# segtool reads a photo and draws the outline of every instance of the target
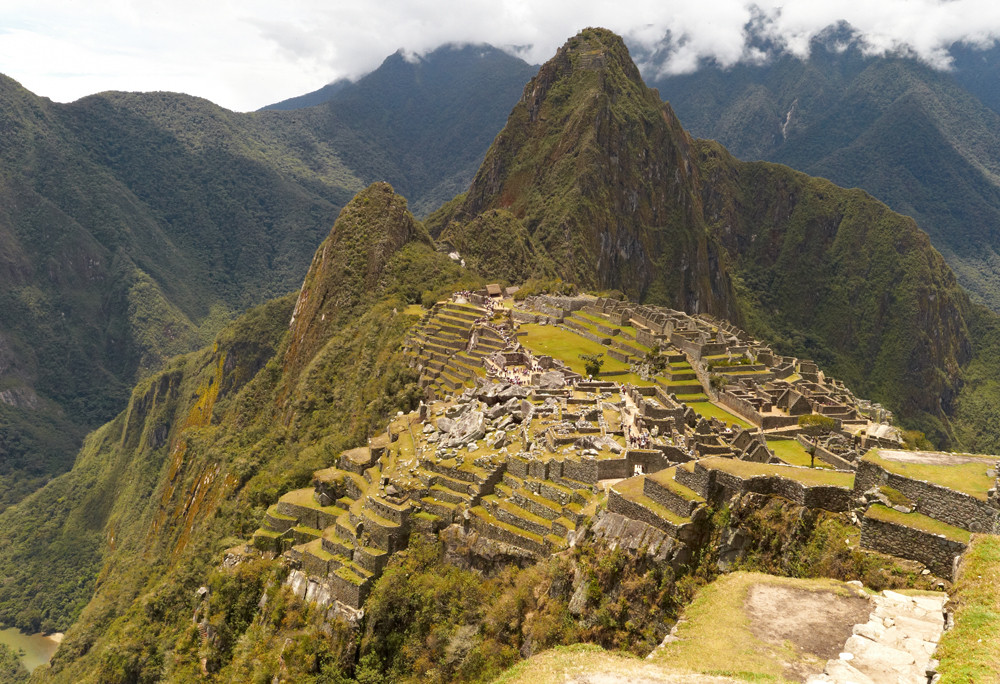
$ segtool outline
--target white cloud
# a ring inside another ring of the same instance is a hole
[[[376,3],[366,0],[176,0],[154,4],[141,0],[4,0],[4,13],[0,20],[0,70],[38,93],[63,102],[103,90],[175,90],[203,96],[230,108],[245,110],[309,91],[343,76],[356,77],[376,67],[388,55],[402,48],[411,59],[446,42],[486,42],[506,47],[532,62],[545,61],[565,40],[585,26],[604,26],[628,36],[631,42],[659,52],[669,72],[692,71],[706,58],[725,65],[764,57],[748,45],[747,24],[787,50],[805,56],[811,40],[828,25],[847,20],[867,50],[876,53],[904,48],[937,66],[947,65],[947,47],[958,40],[987,47],[1000,35],[1000,4],[987,0],[703,0],[639,0],[611,3],[604,0],[382,0]]]

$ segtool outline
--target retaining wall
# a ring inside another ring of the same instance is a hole
[[[883,486],[888,486],[899,491],[916,504],[916,510],[923,514],[954,526],[974,532],[993,533],[1000,533],[1000,512],[986,502],[964,493],[931,483],[905,477],[888,471],[880,465],[867,461],[860,461],[857,468],[854,490],[856,495],[860,495],[872,488]]]
[[[889,522],[864,517],[861,522],[861,538],[860,543],[862,548],[920,562],[938,576],[950,580],[954,580],[955,570],[955,558],[966,550],[967,545],[941,536]]]

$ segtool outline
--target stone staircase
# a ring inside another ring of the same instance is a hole
[[[806,684],[874,684],[903,682],[924,684],[934,678],[937,663],[932,657],[945,626],[944,605],[948,599],[947,594],[910,596],[887,590],[870,598],[874,606],[867,623],[855,625],[852,636],[848,639],[839,658],[827,661],[824,673],[810,677]]]
[[[437,303],[411,331],[404,345],[404,351],[411,357],[411,365],[421,371],[420,383],[428,394],[428,399],[440,398],[455,392],[479,375],[483,374],[481,358],[504,346],[504,341],[498,334],[488,328],[476,325],[476,321],[486,315],[486,310],[469,304],[459,304],[449,300]],[[475,344],[470,344],[475,337]]]

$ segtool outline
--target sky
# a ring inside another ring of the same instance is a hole
[[[948,68],[947,48],[958,41],[987,48],[1000,36],[1000,2],[989,0],[618,0],[212,0],[0,0],[0,71],[35,93],[63,103],[106,90],[146,91],[169,90],[200,96],[233,110],[247,111],[316,89],[339,78],[356,78],[378,67],[383,58],[401,49],[413,59],[445,43],[491,43],[537,64],[546,60],[571,36],[586,26],[603,26],[624,35],[630,44],[654,49],[666,45],[662,69],[674,73],[690,72],[709,59],[723,66],[766,58],[747,45],[748,27],[795,55],[806,56],[810,39],[832,24],[846,20],[869,53],[905,50],[940,68]]]

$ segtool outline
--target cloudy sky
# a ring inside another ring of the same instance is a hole
[[[34,92],[62,102],[105,90],[173,90],[198,95],[235,110],[249,110],[310,91],[341,77],[356,77],[376,68],[383,58],[401,48],[416,55],[448,42],[486,42],[515,51],[532,63],[543,62],[570,36],[585,26],[605,26],[651,48],[670,38],[670,56],[664,68],[678,72],[694,70],[702,59],[714,59],[724,65],[760,57],[745,47],[748,25],[797,54],[804,54],[810,38],[837,21],[848,21],[871,52],[906,49],[939,66],[947,66],[946,47],[958,41],[986,46],[1000,36],[1000,4],[993,0],[641,0],[223,0],[168,0],[154,4],[146,0],[0,0],[0,70]]]

